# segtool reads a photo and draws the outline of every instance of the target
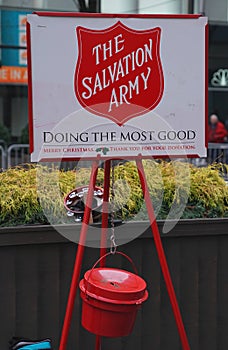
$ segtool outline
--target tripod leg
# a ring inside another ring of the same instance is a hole
[[[102,224],[101,241],[100,256],[102,256],[107,253],[106,252],[107,239],[108,219],[109,197],[110,179],[110,160],[106,160],[105,162],[104,171],[104,193],[103,197],[102,214]],[[105,260],[104,258],[101,262],[101,266],[105,266]]]
[[[137,158],[136,162],[142,188],[147,209],[155,244],[159,259],[160,264],[163,274],[170,300],[176,322],[183,349],[186,350],[190,350],[190,348],[185,330],[180,312],[175,293],[171,278],[162,244],[157,224],[151,200],[147,183],[143,166],[141,158]]]
[[[98,168],[98,160],[93,161],[88,193],[85,208],[81,230],[80,237],[74,267],[68,299],[64,321],[62,331],[60,342],[59,350],[65,350],[67,343],[72,315],[76,294],[79,281],[84,251],[86,239],[90,217],[93,196],[96,180]]]
[[[106,254],[107,237],[108,223],[109,194],[110,182],[110,160],[106,160],[105,162],[104,169],[104,192],[103,196],[102,215],[102,223],[101,240],[100,253],[100,257],[101,257]],[[96,336],[96,341],[95,350],[100,350],[101,348],[101,336],[97,335]],[[105,259],[102,259],[100,266],[103,267],[105,266]]]
[[[101,336],[97,335],[96,336],[95,350],[101,350]]]

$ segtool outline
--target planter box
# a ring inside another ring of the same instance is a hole
[[[14,335],[27,337],[36,339],[48,337],[52,339],[54,349],[58,348],[77,246],[58,233],[52,226],[20,226],[0,229],[0,279],[1,283],[0,292],[1,311],[0,316],[0,350],[8,349],[8,341]],[[196,220],[181,220],[169,234],[161,234],[163,244],[184,323],[190,344],[191,350],[226,350],[228,346],[228,304],[227,300],[228,290],[228,219],[200,219]],[[148,282],[149,298],[138,314],[133,332],[129,337],[113,339],[103,339],[103,349],[146,350],[151,349],[156,350],[181,349],[180,341],[160,267],[150,228],[147,222],[135,222],[122,225],[118,230],[123,236],[134,231],[143,232],[140,236],[127,244],[121,245],[118,249],[126,253],[132,258],[138,269],[140,275]],[[93,349],[95,336],[82,329],[80,322],[81,312],[81,300],[77,294],[67,349]],[[99,256],[99,249],[89,247],[85,249],[85,255],[83,261],[82,274],[92,266]],[[129,269],[128,263],[119,256],[114,256],[108,264],[113,264],[117,267]],[[81,225],[65,225],[66,234],[79,235]],[[162,233],[163,222],[159,222],[159,228]]]

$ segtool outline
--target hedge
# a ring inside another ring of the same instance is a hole
[[[85,168],[66,170],[61,170],[53,165],[40,165],[27,164],[0,172],[0,226],[10,226],[30,224],[64,224],[73,221],[66,214],[66,210],[63,203],[66,195],[75,188],[89,183],[91,168]],[[170,162],[162,161],[144,160],[143,162],[149,188],[157,219],[173,218],[177,217],[182,219],[195,218],[228,217],[228,187],[225,179],[228,169],[227,165],[213,164],[206,167],[196,167],[186,162],[176,161]],[[114,215],[123,220],[147,220],[147,215],[137,169],[134,162],[125,162],[114,167],[114,183],[110,186],[114,188],[115,195],[112,199]],[[103,186],[104,172],[102,167],[98,169],[97,186]]]

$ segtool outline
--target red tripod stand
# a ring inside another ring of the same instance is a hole
[[[151,228],[161,268],[175,319],[182,346],[183,350],[190,350],[190,348],[177,301],[168,266],[165,255],[160,236],[151,200],[141,157],[139,155],[136,159],[136,163],[147,209]],[[98,158],[93,161],[88,192],[85,209],[77,252],[74,267],[70,290],[66,310],[60,342],[59,350],[65,350],[66,348],[76,294],[79,283],[79,281],[85,246],[87,233],[89,222],[93,196],[96,181],[99,162]],[[104,170],[104,190],[102,214],[101,244],[100,253],[102,257],[106,252],[105,243],[106,243],[108,223],[108,206],[110,183],[110,160],[106,160]],[[96,344],[95,349],[100,350],[101,346],[101,341],[100,336],[96,336]],[[103,259],[102,263],[104,266],[105,262]]]

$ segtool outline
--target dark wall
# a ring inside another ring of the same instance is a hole
[[[58,348],[77,245],[68,241],[58,234],[52,227],[46,226],[40,227],[36,226],[13,229],[0,229],[0,350],[8,349],[8,340],[14,335],[27,337],[36,339],[48,337],[52,339],[54,350]],[[228,220],[210,220],[182,221],[168,235],[161,234],[164,248],[189,341],[192,350],[227,350],[228,346],[228,228]],[[178,333],[158,260],[156,251],[150,229],[146,229],[143,235],[129,243],[119,247],[119,250],[125,252],[132,258],[138,269],[140,275],[148,282],[149,298],[138,313],[135,326],[131,335],[124,338],[108,339],[102,339],[102,350],[176,350],[181,349]],[[80,324],[81,306],[81,299],[77,296],[72,320],[67,349],[95,349],[94,336],[83,329]],[[99,249],[91,248],[86,248],[83,261],[82,274],[92,266],[99,256]],[[129,264],[118,255],[111,258],[110,264],[114,266],[129,269]],[[142,230],[142,223],[134,224],[134,228]],[[125,225],[125,231],[133,229],[131,225]],[[73,230],[80,230],[80,226],[74,225]],[[163,223],[159,223],[160,229]]]
[[[227,96],[227,85],[223,85],[213,86],[211,83],[211,79],[213,78],[213,74],[217,72],[221,69],[224,70],[224,73],[227,74],[227,69],[228,49],[227,51],[228,43],[228,28],[227,24],[217,24],[209,23],[209,43],[208,62],[209,66],[208,73],[209,93],[208,100],[208,114],[216,113],[221,121],[226,122],[228,121],[228,107],[226,102]]]

